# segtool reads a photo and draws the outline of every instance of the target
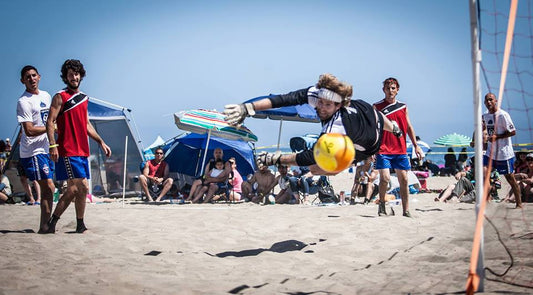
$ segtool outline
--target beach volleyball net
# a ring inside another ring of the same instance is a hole
[[[532,15],[533,0],[488,0],[484,1],[480,0],[477,4],[478,43],[483,56],[480,63],[482,98],[489,91],[497,96],[500,107],[510,114],[516,129],[516,135],[512,137],[515,150],[523,148],[532,150],[533,134],[533,19]],[[530,212],[533,204],[524,204],[524,209],[514,209],[515,204],[489,201],[489,172],[484,178],[483,196],[478,208],[478,221],[474,238],[469,277],[467,281],[467,294],[477,291],[478,284],[483,285],[483,281],[479,282],[479,277],[489,281],[496,281],[505,284],[533,289],[533,222]],[[509,187],[499,193],[501,200],[509,193]],[[476,271],[476,263],[482,260],[483,274],[480,274],[479,263]],[[502,175],[500,181],[507,183]]]

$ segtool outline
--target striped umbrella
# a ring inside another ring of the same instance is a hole
[[[250,141],[256,142],[258,138],[247,128],[243,124],[239,127],[232,126],[227,123],[224,118],[224,114],[215,111],[200,109],[197,110],[181,111],[174,114],[175,123],[179,129],[199,134],[208,134],[205,150],[208,150],[210,138],[211,136],[215,136],[228,139]],[[203,174],[203,169],[205,165],[206,153],[204,153],[202,164],[202,169],[201,174]]]
[[[471,143],[471,138],[465,135],[454,133],[450,134],[448,134],[441,137],[434,141],[433,143],[438,145],[451,146],[467,146]]]

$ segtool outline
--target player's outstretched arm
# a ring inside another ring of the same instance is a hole
[[[225,120],[231,125],[238,125],[242,124],[245,118],[251,116],[255,115],[255,111],[264,110],[272,108],[272,104],[269,98],[264,98],[266,99],[259,100],[252,103],[233,104],[229,104],[225,106],[224,113],[226,115]]]

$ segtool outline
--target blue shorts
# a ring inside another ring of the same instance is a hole
[[[53,179],[54,167],[55,167],[54,163],[50,158],[49,154],[38,154],[28,158],[20,158],[19,162],[23,169],[25,176],[31,181],[38,180]]]
[[[77,156],[73,157],[60,157],[56,165],[56,180],[60,181],[64,180],[82,178],[90,179],[89,165],[87,157]]]
[[[510,174],[514,173],[514,163],[515,159],[513,156],[513,158],[506,160],[492,160],[492,168],[496,170],[498,173],[503,175]],[[489,157],[485,155],[483,157],[483,165],[484,167],[488,166],[489,162]]]
[[[409,170],[411,169],[409,157],[406,154],[402,155],[393,155],[377,154],[376,157],[376,169],[390,169]]]

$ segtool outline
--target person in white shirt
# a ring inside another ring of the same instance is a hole
[[[17,119],[22,128],[22,133],[20,143],[20,162],[24,168],[25,173],[27,178],[31,181],[37,180],[41,189],[41,216],[39,233],[48,233],[47,221],[50,220],[53,203],[53,193],[55,190],[55,186],[53,182],[53,175],[55,166],[49,155],[49,142],[47,137],[45,123],[48,117],[51,100],[51,96],[45,91],[39,89],[40,76],[37,70],[34,66],[28,65],[21,69],[21,83],[25,85],[26,89],[18,101],[17,106]]]
[[[509,114],[498,106],[498,101],[496,97],[493,93],[487,93],[484,99],[484,103],[488,110],[482,117],[484,134],[486,133],[484,141],[486,141],[487,145],[486,153],[483,157],[484,174],[485,176],[490,162],[492,162],[492,168],[497,170],[499,174],[503,174],[510,185],[516,198],[516,208],[522,208],[520,190],[514,176],[514,163],[515,159],[512,144],[511,137],[516,135],[516,130],[512,120]]]

